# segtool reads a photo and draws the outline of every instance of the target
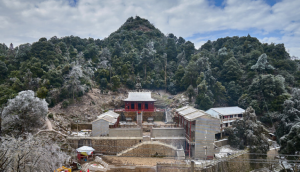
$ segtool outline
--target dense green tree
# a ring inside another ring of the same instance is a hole
[[[7,68],[5,63],[1,61],[0,62],[0,76],[3,77],[7,74],[8,68]]]
[[[42,98],[40,99],[45,99],[48,93],[48,90],[44,87],[40,87],[37,91],[37,97]]]
[[[195,92],[193,86],[191,85],[187,88],[186,93],[187,97],[188,95],[189,101],[190,103],[192,98],[193,97],[195,96]]]
[[[116,75],[111,78],[112,82],[112,90],[114,90],[114,91],[118,89],[119,88],[121,83],[120,80],[119,76]]]
[[[235,81],[239,80],[242,75],[243,71],[242,71],[240,66],[238,62],[235,57],[232,57],[226,61],[223,66],[225,67],[223,67],[222,76],[224,77],[225,81]]]

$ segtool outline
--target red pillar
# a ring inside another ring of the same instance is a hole
[[[190,120],[189,124],[190,122],[190,135],[189,133],[190,136],[190,140],[191,138],[191,130],[192,122]]]

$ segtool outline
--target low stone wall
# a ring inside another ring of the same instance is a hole
[[[94,148],[96,153],[99,153],[107,155],[115,155],[120,152],[129,148],[141,142],[144,139],[141,137],[68,137],[67,139],[71,146],[75,149],[76,149],[81,146],[90,146]]]
[[[79,123],[78,126],[78,130],[80,131],[84,129],[92,130],[92,124],[90,123]],[[71,130],[73,131],[77,131],[77,123],[71,123]]]
[[[116,128],[112,129],[109,129],[109,137],[143,137],[143,134],[141,128]]]
[[[252,170],[256,168],[251,167],[249,159],[249,154],[243,154],[239,156],[234,158],[228,158],[221,161],[217,161],[209,162],[207,162],[211,164],[206,167],[205,169],[204,166],[199,165],[195,165],[194,167],[194,171],[197,172],[216,172],[220,171],[225,172],[246,172]],[[190,172],[192,168],[191,169],[191,164],[157,164],[157,172],[171,172],[169,171],[176,172]]]

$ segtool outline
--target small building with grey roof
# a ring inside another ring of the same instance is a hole
[[[119,114],[114,112],[110,110],[105,113],[102,114],[98,116],[96,120],[92,121],[92,136],[94,137],[103,136],[107,136],[109,133],[109,128],[117,128],[119,125]]]
[[[237,120],[238,119],[243,119],[243,114],[245,111],[245,110],[237,106],[233,106],[235,107],[223,107],[211,108],[205,112],[210,115],[212,115],[211,116],[219,119],[220,121],[220,132],[223,132],[224,130],[224,128],[231,127],[233,122]]]

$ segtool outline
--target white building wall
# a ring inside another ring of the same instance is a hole
[[[95,121],[92,123],[92,136],[94,137],[103,136],[107,136],[109,133],[109,122],[102,119]]]
[[[214,149],[215,133],[219,132],[220,128],[220,120],[216,118],[208,117],[201,117],[196,120],[195,133],[195,151],[194,158],[204,159],[208,156],[213,156],[214,154]]]

